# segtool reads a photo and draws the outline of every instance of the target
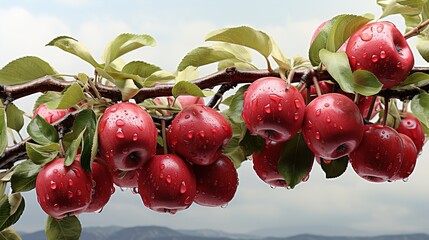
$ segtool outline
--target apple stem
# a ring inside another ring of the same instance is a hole
[[[388,114],[389,110],[389,106],[390,98],[386,97],[384,98],[385,100],[385,109],[382,121],[382,125],[386,125],[387,123]]]
[[[427,20],[421,23],[417,26],[412,29],[403,35],[405,39],[408,39],[414,36],[416,36],[421,33],[419,32],[424,28],[429,25],[429,19],[427,19]]]
[[[102,99],[102,97],[94,83],[93,84],[94,79],[89,79],[88,83],[91,88],[93,91],[95,95],[98,99]]]
[[[64,138],[65,127],[62,125],[60,125],[58,131],[59,137],[60,153],[61,156],[65,156],[66,152],[64,147],[63,136]]]
[[[295,74],[295,70],[293,68],[289,73],[287,78],[286,81],[286,89],[289,89],[291,85],[292,79],[293,79]]]
[[[370,121],[372,115],[373,109],[374,111],[375,104],[377,97],[378,96],[374,96],[370,104],[367,116],[366,115],[366,120],[369,121]]]
[[[357,104],[358,104],[360,96],[360,94],[356,93],[355,94],[354,99],[354,103]]]
[[[402,110],[401,109],[402,113],[406,113],[408,109],[409,101],[410,100],[405,100],[403,101]]]
[[[164,154],[168,154],[167,142],[166,137],[166,122],[163,118],[161,121],[161,130],[163,141],[163,148]]]
[[[313,79],[313,83],[314,85],[316,90],[317,96],[321,96],[322,94],[318,81],[318,78],[315,76],[313,76],[312,81]]]

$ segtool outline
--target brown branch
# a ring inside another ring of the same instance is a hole
[[[420,34],[421,30],[427,26],[429,25],[429,19],[427,19],[427,20],[421,23],[417,26],[412,29],[408,32],[403,35],[405,39],[407,39],[417,35]]]

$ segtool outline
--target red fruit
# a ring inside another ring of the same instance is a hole
[[[186,162],[176,155],[172,154],[167,154],[163,155],[156,155],[138,172],[138,183],[139,193],[145,206],[155,211],[162,212],[167,212],[173,214],[181,210],[187,209],[192,203],[195,197],[196,191],[196,180],[193,172]]]
[[[404,157],[401,166],[399,170],[390,180],[403,180],[408,178],[414,170],[417,158],[418,157],[418,153],[414,143],[411,138],[404,134],[400,133],[399,134],[402,139],[404,146]]]
[[[299,130],[303,120],[305,109],[305,103],[303,98],[299,92],[292,86],[286,90],[286,82],[280,78],[270,77],[265,77],[257,80],[251,84],[244,94],[243,110],[242,115],[244,122],[251,133],[258,135],[268,140],[277,142],[290,140]]]
[[[370,106],[372,101],[375,96],[363,96],[359,98],[358,107],[364,119],[365,118],[366,120],[369,110]],[[383,108],[383,106],[381,102],[380,97],[376,96],[376,98],[371,115],[370,119],[374,118]]]
[[[197,183],[196,190],[196,195],[194,201],[198,204],[211,207],[224,206],[230,202],[234,196],[238,185],[238,174],[233,164],[229,158],[223,155],[212,164],[206,166],[194,165],[194,171]]]
[[[351,36],[346,49],[350,64],[353,71],[360,69],[366,70],[373,73],[383,85],[383,90],[399,84],[407,77],[414,64],[414,58],[411,50],[401,32],[397,29],[395,25],[389,22],[384,22],[375,22],[365,25]]]
[[[425,135],[423,127],[421,123],[415,116],[410,113],[407,113],[403,119],[401,120],[397,130],[400,133],[402,133],[410,137],[413,141],[416,147],[418,153],[420,153],[423,147],[425,140]]]
[[[331,93],[333,90],[333,86],[335,85],[325,82],[327,81],[320,81],[319,83],[318,81],[319,87],[320,89],[322,94]],[[315,87],[316,86],[312,85],[310,87],[310,101],[314,100],[317,96],[317,92]],[[304,100],[306,100],[307,94],[307,90],[305,90],[301,92],[301,96],[302,95]]]
[[[138,187],[138,171],[139,169],[129,171],[125,171],[117,170],[118,169],[114,170],[112,175],[114,184],[122,188],[134,188]]]
[[[348,154],[356,148],[362,140],[363,134],[363,119],[357,106],[346,96],[335,93],[330,93],[318,97],[308,104],[305,112],[305,116],[302,128],[303,138],[312,152],[316,155],[329,160],[337,159]]]
[[[90,203],[92,191],[92,177],[90,173],[85,171],[78,160],[76,160],[68,167],[64,165],[64,158],[58,158],[46,164],[39,172],[36,179],[36,192],[38,201],[42,209],[49,215],[57,219],[61,219],[67,216],[80,214],[87,208]]]
[[[232,136],[232,130],[227,120],[218,112],[210,108],[203,105],[192,105],[185,108],[177,114],[168,129],[167,136],[167,142],[170,149],[175,153],[181,156],[190,162],[201,165],[209,165],[218,159],[224,146],[228,143]]]
[[[74,111],[74,109],[73,108],[65,109],[47,109],[49,108],[45,105],[47,104],[40,104],[33,114],[33,118],[34,118],[38,115],[45,119],[45,121],[51,124],[59,120],[64,117],[64,116],[70,112]]]
[[[101,156],[108,164],[113,169],[118,169],[124,171],[134,170],[140,167],[154,155],[156,151],[156,144],[157,130],[150,116],[146,111],[136,104],[127,102],[121,102],[106,109],[100,121],[99,128],[99,148]]]
[[[254,153],[252,156],[253,160],[253,167],[259,178],[268,184],[273,187],[287,187],[288,185],[283,176],[279,172],[278,168],[282,150],[283,150],[283,142],[278,143],[270,142],[264,148],[261,152]],[[303,177],[303,181],[308,178],[311,168],[309,168],[307,176]]]
[[[365,129],[362,141],[358,148],[349,154],[351,164],[356,173],[363,178],[372,182],[382,182],[390,180],[397,173],[401,166],[404,156],[404,145],[401,137],[392,127],[377,124],[365,125],[364,130]]]
[[[196,104],[204,104],[204,100],[203,98],[187,95],[179,95],[176,100],[180,105],[180,106],[182,109],[188,106]]]
[[[92,165],[92,169],[93,189],[91,201],[89,205],[85,210],[85,212],[91,212],[100,211],[108,202],[111,196],[114,191],[113,180],[110,170],[107,165],[103,163],[96,159]]]

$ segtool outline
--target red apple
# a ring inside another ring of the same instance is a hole
[[[138,186],[138,171],[139,169],[128,171],[123,171],[115,169],[113,172],[112,177],[113,175],[113,181],[116,186],[123,188],[137,188]]]
[[[400,133],[399,134],[402,139],[404,146],[404,157],[401,166],[399,170],[390,180],[404,180],[408,178],[414,170],[416,162],[418,155],[417,149],[414,143],[411,138],[404,134]]]
[[[100,211],[108,202],[113,192],[114,192],[113,179],[111,172],[108,166],[98,159],[96,158],[92,165],[92,169],[93,189],[91,200],[89,206],[85,210],[85,212],[93,212]]]
[[[67,216],[76,215],[82,213],[87,208],[90,203],[92,192],[92,177],[90,173],[85,171],[78,160],[76,160],[68,167],[64,165],[64,158],[58,158],[46,164],[39,172],[36,179],[36,193],[38,201],[42,209],[49,215],[57,219],[61,219]]]
[[[230,202],[234,196],[238,185],[238,174],[233,164],[229,158],[223,155],[212,164],[206,166],[194,165],[194,171],[197,183],[196,190],[196,195],[194,201],[195,202],[200,205],[212,207],[220,206],[224,206]]]
[[[357,106],[346,96],[336,93],[329,93],[318,97],[308,104],[306,108],[304,121],[302,127],[303,138],[312,152],[316,155],[329,160],[333,160],[349,154],[352,151],[357,148],[363,137],[363,119]]]
[[[417,149],[417,152],[420,153],[423,147],[425,140],[425,135],[423,127],[421,123],[413,114],[409,113],[408,112],[402,120],[401,120],[397,130],[400,133],[402,133],[410,137],[413,141]]]
[[[380,97],[376,96],[361,96],[359,99],[358,103],[358,107],[364,119],[365,118],[366,120],[369,110],[369,109],[374,97],[376,97],[376,99],[373,108],[370,118],[371,119],[375,117],[383,108],[383,106],[381,102]]]
[[[354,71],[360,69],[366,70],[373,73],[383,85],[383,90],[397,85],[405,80],[414,65],[414,58],[412,52],[403,35],[396,27],[393,23],[381,21],[367,24],[354,33],[350,38],[346,50],[352,70]]]
[[[154,155],[156,151],[156,144],[157,130],[150,115],[146,111],[136,104],[127,102],[123,102],[113,105],[106,109],[100,121],[98,130],[99,138],[99,151],[101,156],[108,164],[113,169],[118,169],[124,171],[134,170],[140,167]]]
[[[305,103],[301,94],[292,86],[286,90],[286,82],[279,78],[269,77],[259,79],[252,83],[244,93],[244,97],[242,117],[247,127],[251,133],[258,135],[270,141],[283,142],[292,138],[300,129],[304,117],[305,107]]]
[[[196,104],[187,107],[177,114],[168,129],[167,136],[167,142],[171,151],[181,156],[190,162],[201,165],[209,165],[218,159],[224,146],[228,143],[232,136],[232,130],[227,120],[218,112],[210,108],[203,105]]]
[[[363,138],[358,148],[349,154],[351,164],[355,172],[361,177],[372,182],[382,182],[391,180],[399,170],[403,161],[404,155],[404,145],[401,136],[391,127],[378,124],[369,124],[364,127],[365,129]]]
[[[334,85],[325,81],[320,81],[319,83],[318,81],[319,87],[320,89],[322,94],[330,93],[333,91],[333,87]],[[310,101],[314,100],[317,96],[317,92],[315,87],[316,86],[312,85],[310,87]],[[305,90],[301,92],[302,95],[304,100],[306,100],[307,95],[307,91]]]
[[[139,193],[145,206],[155,211],[162,212],[167,212],[173,214],[181,210],[187,209],[192,203],[195,197],[196,191],[196,180],[193,172],[186,162],[176,155],[172,154],[167,154],[163,155],[156,155],[147,163],[144,166],[138,173],[138,183]]]
[[[38,115],[45,119],[45,121],[51,124],[59,120],[69,113],[70,112],[74,111],[74,109],[73,108],[65,109],[50,109],[45,105],[47,104],[40,104],[35,111],[33,115],[33,118],[37,116]]]

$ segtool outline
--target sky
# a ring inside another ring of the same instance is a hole
[[[347,1],[341,0],[318,1],[314,0],[288,1],[275,0],[255,1],[228,1],[224,0],[210,1],[145,1],[55,0],[49,1],[37,0],[8,1],[0,0],[0,67],[17,58],[30,55],[38,56],[48,62],[60,73],[75,74],[82,72],[90,74],[94,71],[90,66],[77,58],[53,47],[44,47],[48,42],[58,36],[67,35],[78,40],[89,48],[95,58],[99,60],[106,44],[117,35],[126,32],[152,35],[157,41],[157,46],[144,48],[124,57],[128,60],[143,60],[157,65],[168,71],[174,71],[183,56],[194,48],[205,45],[204,36],[211,31],[219,28],[246,25],[261,30],[274,37],[287,57],[296,55],[307,56],[311,35],[320,23],[338,14],[347,13],[361,14],[371,12],[379,17],[381,11],[374,0]],[[429,232],[429,203],[429,189],[427,185],[429,178],[429,149],[427,145],[420,156],[415,170],[407,182],[398,182],[377,184],[368,182],[358,177],[350,166],[344,175],[336,179],[325,179],[323,171],[316,163],[313,167],[309,180],[292,190],[279,188],[273,189],[261,181],[254,172],[250,161],[245,162],[238,170],[240,183],[234,199],[224,208],[208,208],[194,204],[187,210],[173,215],[156,213],[144,207],[139,195],[134,195],[128,190],[122,191],[118,189],[102,212],[98,214],[83,214],[79,217],[83,226],[124,226],[157,225],[180,229],[214,229],[237,233],[252,233],[288,236],[301,233],[309,233],[331,235],[367,235]],[[30,232],[43,229],[46,216],[36,202],[35,190],[24,194],[27,203],[25,213],[15,227],[20,231]],[[19,100],[18,106],[30,113],[35,97]],[[415,54],[417,66],[428,66],[425,62]],[[254,62],[263,68],[263,62],[256,53]],[[201,70],[202,75],[214,72],[214,67]],[[404,25],[397,21],[398,28]]]

